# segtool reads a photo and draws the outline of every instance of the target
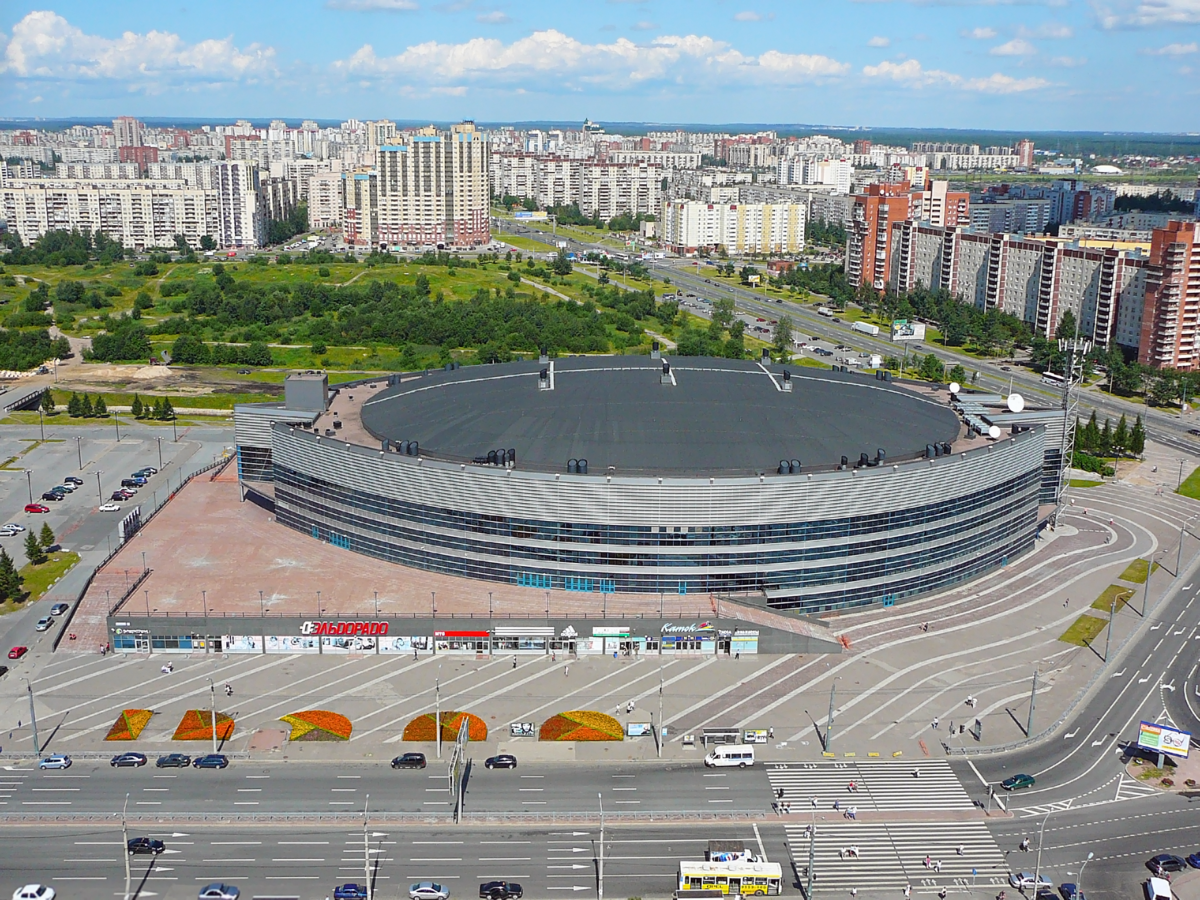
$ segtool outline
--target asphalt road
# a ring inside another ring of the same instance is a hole
[[[133,856],[131,870],[132,897],[194,898],[202,885],[217,880],[239,886],[243,898],[318,898],[332,896],[335,886],[349,882],[364,884],[369,872],[376,898],[406,898],[409,883],[430,879],[446,885],[455,899],[476,897],[480,882],[498,879],[520,882],[528,897],[596,896],[599,877],[600,837],[599,826],[575,827],[556,825],[533,828],[440,829],[375,827],[352,826],[177,828],[130,829],[129,836],[148,836],[162,840],[168,848],[160,857]],[[123,896],[125,878],[120,819],[110,825],[45,829],[7,829],[0,845],[0,896],[30,882],[51,884],[62,898]],[[788,870],[782,828],[741,824],[606,827],[604,831],[604,882],[608,897],[671,896],[680,860],[701,858],[710,839],[739,839]]]
[[[69,770],[38,770],[31,762],[0,769],[0,810],[11,816],[104,816],[120,810],[128,792],[130,816],[255,816],[344,813],[361,810],[370,794],[370,808],[380,814],[450,816],[453,808],[445,764],[433,760],[426,770],[391,770],[387,760],[367,764],[345,763],[232,762],[226,770],[157,769],[152,758],[144,768],[112,768],[107,760],[75,760]],[[600,796],[609,815],[766,813],[770,806],[770,787],[763,768],[707,770],[700,764],[552,764],[525,762],[514,770],[487,770],[476,756],[467,777],[465,809],[469,815],[561,815],[598,818]],[[207,747],[188,748],[193,755],[203,755]]]

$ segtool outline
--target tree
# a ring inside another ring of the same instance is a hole
[[[1129,445],[1128,450],[1134,455],[1140,457],[1144,451],[1145,447],[1145,431],[1140,413],[1136,419],[1133,427],[1130,432]]]
[[[1125,415],[1122,414],[1115,429],[1112,434],[1112,449],[1115,455],[1122,455],[1128,449],[1129,437],[1129,431]]]
[[[552,269],[555,275],[562,276],[570,275],[572,271],[572,263],[567,257],[565,251],[560,250],[555,258]]]
[[[160,418],[163,420],[171,420],[175,418],[175,412],[169,398],[163,397],[162,412]]]
[[[98,395],[93,406],[93,414],[97,417],[106,417],[108,414],[107,406],[102,395]]]
[[[206,234],[201,237],[199,242],[201,251],[213,251],[216,249],[217,245],[212,236]]]
[[[735,317],[735,309],[733,300],[729,298],[720,298],[712,302],[712,321],[717,324],[723,329],[729,328]]]
[[[135,394],[131,404],[131,413],[136,419],[140,419],[143,417],[144,411],[142,402],[137,394]]]
[[[935,354],[929,352],[922,360],[918,371],[921,377],[927,380],[934,381],[941,381],[944,376],[944,370],[943,365]]]
[[[20,595],[23,581],[12,559],[4,548],[0,548],[0,601],[14,599]]]
[[[40,403],[40,407],[44,413],[53,413],[56,408],[55,402],[51,391],[48,388],[43,394]]]
[[[792,345],[792,340],[793,330],[791,317],[785,314],[780,317],[775,328],[774,341],[774,347],[775,351],[786,359],[790,356]]]
[[[960,364],[956,364],[949,372],[949,380],[963,386],[967,379],[967,373],[964,367]]]
[[[156,397],[151,415],[152,418],[158,420],[163,418],[163,404],[162,406],[163,398],[161,397]]]
[[[1056,339],[1070,339],[1075,337],[1077,325],[1076,317],[1072,311],[1069,310],[1063,313],[1055,333]]]
[[[85,393],[82,397],[80,403],[80,416],[84,418],[90,418],[94,416],[93,407],[89,396]]]
[[[48,523],[43,523],[42,527],[39,534],[39,542],[44,549],[48,549],[56,543],[56,536]]]
[[[191,252],[191,249],[184,234],[176,234],[174,237],[174,243],[177,251],[182,254],[187,254]]]
[[[25,554],[30,563],[36,565],[43,563],[46,559],[44,550],[37,536],[32,532],[28,532],[25,541]]]
[[[78,394],[73,392],[68,403],[68,412],[70,417],[75,418],[82,416],[82,404]]]

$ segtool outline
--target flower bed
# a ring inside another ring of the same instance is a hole
[[[178,741],[190,741],[211,740],[213,736],[213,727],[211,714],[209,710],[193,710],[186,711],[172,738]],[[235,725],[234,721],[230,716],[217,712],[216,733],[218,739],[224,741],[232,737]]]
[[[441,713],[442,741],[453,741],[457,739],[458,733],[464,718],[468,721],[468,733],[471,741],[486,741],[488,734],[487,724],[479,717],[470,713],[458,711],[446,711]],[[406,741],[435,741],[437,737],[434,713],[427,713],[413,719],[406,725],[401,738]]]
[[[539,731],[539,740],[546,741],[621,741],[624,737],[622,726],[618,720],[601,712],[584,710],[562,712],[545,721]]]
[[[286,715],[279,720],[291,725],[290,741],[348,741],[352,731],[352,722],[347,718],[339,714],[323,710],[311,710]]]
[[[153,710],[135,709],[128,709],[123,711],[106,736],[105,741],[117,741],[136,740],[149,722],[154,714]]]

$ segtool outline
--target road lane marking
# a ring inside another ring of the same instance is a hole
[[[293,845],[297,846],[318,845],[328,845],[330,841],[279,841],[277,845]]]
[[[418,863],[434,863],[457,862],[462,861],[462,858],[412,858],[409,862]]]
[[[224,845],[233,846],[258,846],[263,843],[260,841],[226,841],[218,842],[214,841],[210,844],[213,846],[220,846]]]
[[[481,862],[502,862],[525,861],[531,861],[531,858],[525,857],[500,857],[488,858],[482,857],[478,859]]]

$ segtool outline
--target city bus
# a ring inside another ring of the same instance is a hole
[[[679,865],[678,891],[717,890],[728,895],[778,895],[782,893],[782,869],[779,863],[755,862],[739,860],[725,862],[681,861]]]
[[[1041,379],[1042,383],[1058,387],[1062,387],[1064,383],[1064,379],[1062,375],[1057,374],[1050,371],[1047,371],[1042,374]]]

